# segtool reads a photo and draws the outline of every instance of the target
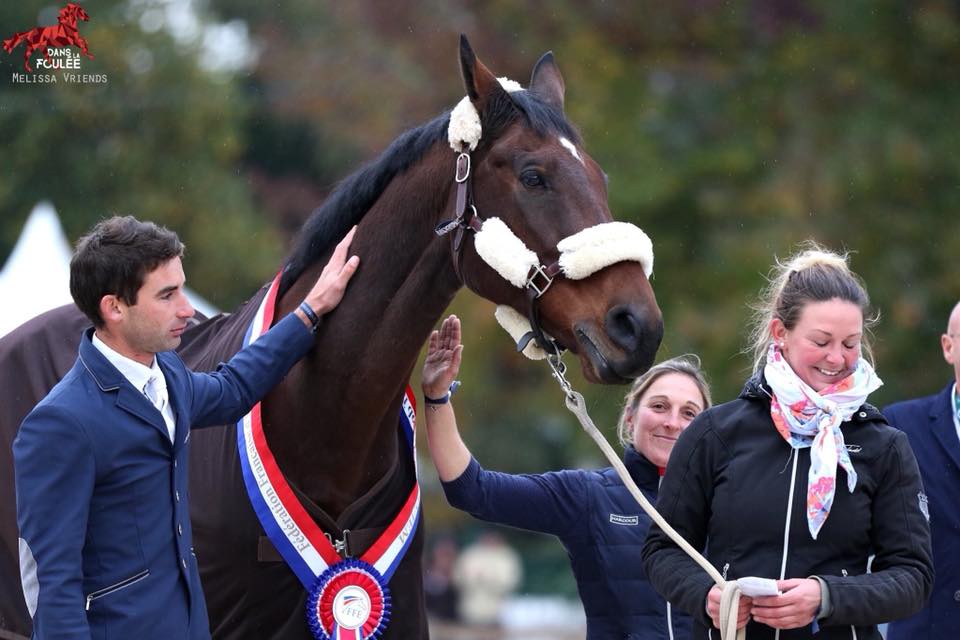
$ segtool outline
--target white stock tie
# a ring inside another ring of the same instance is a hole
[[[160,382],[156,376],[151,376],[144,387],[144,393],[147,397],[154,405],[161,414],[162,414],[167,402],[167,392],[165,386]]]
[[[150,400],[160,413],[164,420],[171,442],[175,440],[175,418],[172,409],[169,405],[169,399],[165,381],[155,375],[150,377],[143,390],[144,395]]]

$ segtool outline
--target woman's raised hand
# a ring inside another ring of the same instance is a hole
[[[422,390],[424,395],[430,398],[439,398],[443,397],[458,374],[463,346],[461,342],[461,327],[460,320],[454,315],[450,315],[443,322],[439,330],[434,330],[430,335],[427,355],[425,359],[422,376]]]

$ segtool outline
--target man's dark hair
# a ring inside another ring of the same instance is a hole
[[[184,246],[174,232],[150,222],[142,222],[131,216],[115,216],[101,221],[87,234],[79,240],[70,263],[70,291],[75,303],[93,323],[98,328],[105,324],[100,312],[100,303],[104,295],[115,295],[131,306],[137,304],[137,293],[143,284],[146,275],[169,260],[183,255]]]

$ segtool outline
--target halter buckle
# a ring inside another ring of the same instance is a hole
[[[553,279],[547,273],[543,266],[538,264],[532,267],[532,272],[528,277],[526,284],[526,286],[535,292],[534,298],[539,298],[548,290],[553,281]],[[537,284],[536,279],[539,275],[546,283]]]

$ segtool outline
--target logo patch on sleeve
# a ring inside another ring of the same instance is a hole
[[[639,524],[638,515],[627,516],[616,514],[610,513],[610,522],[614,524],[624,525],[629,526],[635,526]]]
[[[918,495],[919,508],[929,523],[930,518],[929,511],[928,498],[926,494],[921,491]]]

